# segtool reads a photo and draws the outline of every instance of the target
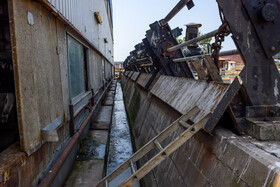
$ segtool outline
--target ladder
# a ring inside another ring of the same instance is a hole
[[[190,120],[191,117],[199,113],[200,109],[196,106],[193,108],[174,122],[155,137],[140,149],[122,164],[111,173],[102,179],[97,185],[97,187],[104,187],[104,186],[108,187],[110,182],[128,168],[130,167],[132,175],[119,185],[121,187],[127,186],[131,186],[142,178],[158,165],[164,160],[172,153],[175,151],[182,145],[202,128],[204,127],[209,118],[211,113],[208,113],[197,122],[195,123]],[[134,167],[134,163],[135,163],[153,149],[153,148],[157,148],[159,152],[151,159],[140,168],[136,171]],[[167,138],[173,132],[181,126],[185,129],[178,137],[171,142],[164,148],[161,146],[160,142]]]

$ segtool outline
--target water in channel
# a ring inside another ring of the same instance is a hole
[[[114,106],[112,118],[112,123],[110,137],[109,152],[108,157],[107,170],[107,174],[109,174],[121,164],[127,160],[133,153],[133,149],[132,146],[129,126],[123,99],[123,95],[120,83],[118,81],[117,85],[115,97],[114,102]],[[115,187],[122,183],[127,178],[132,175],[129,167],[127,170],[122,173],[119,177],[110,182],[109,186],[111,187]],[[135,187],[140,187],[140,183],[137,183],[132,186]]]

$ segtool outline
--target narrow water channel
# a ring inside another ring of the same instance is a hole
[[[108,157],[107,170],[107,174],[111,173],[111,172],[124,162],[133,154],[133,150],[132,146],[129,126],[128,122],[124,103],[123,99],[123,95],[120,83],[118,81],[117,85],[115,97],[114,102],[114,108],[112,118],[112,124],[110,136],[109,152]],[[114,180],[108,185],[111,187],[115,187],[117,186],[127,178],[131,175],[131,173],[130,169],[127,169],[127,170],[123,172],[124,173]],[[136,183],[133,187],[140,187],[140,183]]]

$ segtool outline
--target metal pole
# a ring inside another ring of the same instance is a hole
[[[216,35],[215,34],[218,32],[218,28],[217,30],[212,31],[206,34],[196,38],[194,38],[178,45],[172,47],[167,49],[168,52],[171,52],[176,51],[176,50],[189,45],[194,44],[198,42],[212,37]]]
[[[190,1],[192,0],[180,0],[179,4],[178,2],[177,4],[169,13],[163,20],[160,21],[162,22],[160,22],[162,26],[166,25],[182,8]]]
[[[192,60],[196,58],[202,58],[207,55],[211,55],[211,53],[207,53],[209,54],[198,55],[189,57],[174,59],[173,62],[179,62],[188,61]],[[236,50],[232,50],[224,51],[220,52],[219,55],[222,56],[234,55],[239,54],[238,50],[234,49]]]

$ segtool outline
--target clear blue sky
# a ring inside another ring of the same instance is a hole
[[[123,61],[129,54],[129,52],[133,50],[135,45],[141,42],[144,37],[146,32],[149,28],[149,24],[159,20],[165,17],[168,13],[180,0],[113,0],[113,10],[114,32],[114,61]],[[200,30],[202,33],[206,33],[216,29],[220,26],[221,23],[218,11],[218,7],[215,0],[193,0],[195,5],[190,11],[186,7],[179,12],[169,23],[172,28],[179,27],[184,29],[182,35],[185,36],[185,24],[193,22],[202,24]],[[230,36],[228,36],[223,44],[223,50],[227,50],[234,49],[235,47]]]

